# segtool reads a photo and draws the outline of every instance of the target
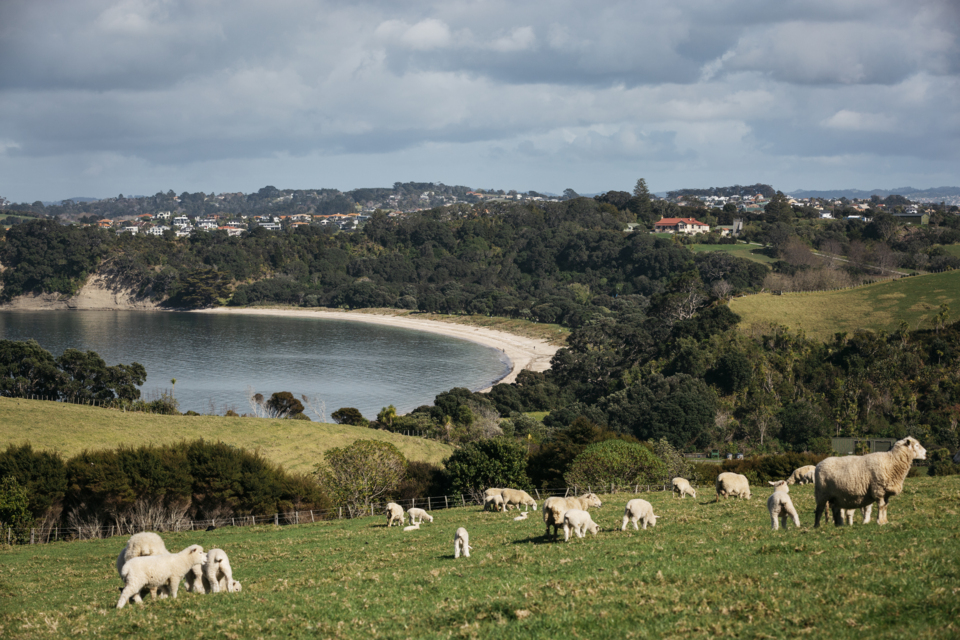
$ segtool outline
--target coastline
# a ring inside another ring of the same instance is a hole
[[[476,326],[410,317],[360,311],[347,311],[324,309],[301,309],[241,308],[217,307],[190,311],[188,313],[225,314],[329,319],[361,322],[428,332],[470,341],[501,350],[510,362],[510,373],[492,384],[515,382],[520,370],[544,371],[550,368],[551,359],[560,347],[541,340]],[[490,391],[488,386],[482,392]]]

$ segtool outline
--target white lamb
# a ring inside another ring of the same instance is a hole
[[[842,520],[847,524],[851,526],[854,524],[854,517],[857,509],[841,509],[840,511]],[[872,511],[872,504],[860,509],[862,517],[862,524],[867,524],[870,522]]]
[[[499,512],[504,510],[504,503],[501,495],[498,494],[485,497],[484,502],[484,510],[490,510]]]
[[[516,517],[514,517],[514,521],[519,521],[526,520],[528,516],[528,512],[522,512]]]
[[[426,520],[432,523],[434,518],[423,509],[412,507],[406,511],[412,524],[419,524]]]
[[[419,530],[420,526],[420,522],[416,522],[418,523],[414,524],[404,527],[403,530],[404,532],[408,532],[412,531]]]
[[[199,593],[239,592],[241,586],[239,582],[233,579],[231,566],[226,553],[219,549],[211,549],[206,555],[206,562],[202,567],[196,564],[184,578],[188,591]]]
[[[779,523],[782,523],[783,528],[787,528],[788,517],[792,517],[794,523],[796,527],[800,527],[800,519],[789,495],[789,487],[787,481],[780,480],[775,482],[769,482],[774,488],[774,492],[768,499],[767,506],[772,522],[772,530],[776,531],[779,527]]]
[[[648,501],[641,499],[632,499],[626,505],[622,523],[621,532],[627,528],[628,522],[632,523],[635,530],[639,530],[638,521],[642,522],[642,527],[645,531],[648,525],[654,527],[659,517],[654,514],[652,506]]]
[[[393,502],[388,502],[385,507],[385,512],[388,517],[388,528],[396,522],[403,527],[405,514],[403,509],[400,505]]]
[[[503,488],[489,488],[485,490],[484,495],[485,498],[495,495],[499,496],[503,490]]]
[[[121,575],[125,583],[116,607],[123,608],[127,602],[145,588],[149,588],[152,594],[160,587],[165,585],[170,590],[170,597],[176,598],[180,582],[195,564],[203,564],[206,558],[203,549],[200,545],[192,545],[178,553],[161,556],[142,556],[128,560],[122,568]]]
[[[819,527],[821,517],[829,502],[836,526],[844,525],[841,509],[864,508],[876,502],[879,506],[877,525],[887,524],[887,508],[890,498],[902,492],[904,480],[914,459],[925,459],[926,451],[914,437],[908,437],[896,442],[890,451],[874,453],[861,456],[831,457],[822,461],[816,466],[815,479],[815,491],[816,507],[814,527]]]
[[[679,493],[681,500],[686,495],[690,495],[694,498],[696,498],[696,491],[687,480],[681,477],[672,478],[673,490],[675,493]]]
[[[554,535],[558,534],[563,522],[563,516],[566,511],[570,509],[577,509],[586,511],[591,507],[601,507],[602,503],[599,498],[595,493],[587,493],[577,497],[551,497],[544,501],[543,508],[543,517],[546,527],[545,535],[549,535],[552,526]]]
[[[734,496],[741,498],[751,499],[751,494],[749,484],[749,480],[743,475],[730,472],[725,472],[718,475],[716,483],[717,502],[721,497]]]
[[[505,510],[509,511],[511,506],[515,506],[519,509],[520,504],[531,508],[535,511],[537,510],[537,503],[528,493],[522,490],[512,489],[502,489],[501,494]]]
[[[122,578],[122,569],[127,560],[137,557],[161,555],[170,555],[159,535],[153,532],[141,532],[132,535],[118,557],[116,564],[118,574]],[[154,598],[158,596],[165,599],[168,595],[168,590],[165,586],[159,589],[144,589],[142,593],[134,594],[133,601],[137,603],[142,602],[142,598],[148,593]],[[202,565],[197,565],[197,571],[201,569]]]
[[[801,485],[814,482],[815,469],[816,469],[815,465],[806,465],[795,470],[787,480],[787,484],[797,484]]]
[[[569,541],[571,530],[580,538],[584,538],[586,531],[596,535],[600,529],[598,525],[594,523],[589,513],[586,511],[578,509],[570,509],[565,512],[563,518],[563,528],[565,537],[565,541]]]
[[[466,557],[470,557],[470,552],[471,548],[469,544],[469,535],[466,529],[460,526],[455,533],[454,546],[454,557],[459,559],[461,553]]]

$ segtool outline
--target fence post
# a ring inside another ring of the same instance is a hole
[[[541,497],[539,493],[538,489],[535,488],[535,492],[538,500],[541,500]]]
[[[445,495],[444,497],[445,509],[448,509],[449,507],[447,496]]]
[[[312,509],[310,512],[311,520],[311,522],[315,522],[314,518],[314,514]]]
[[[340,507],[338,513],[338,519],[342,519],[342,507]]]
[[[279,525],[278,518],[278,514],[275,514],[274,522],[275,526],[277,526]]]
[[[428,511],[432,511],[431,499],[428,495]]]
[[[31,528],[31,534],[30,543],[31,545],[35,544],[35,529],[33,528]]]
[[[235,526],[235,519],[233,518],[231,518],[231,526]]]
[[[299,511],[295,511],[295,523],[298,524],[299,524]]]
[[[465,500],[463,494],[459,494],[462,496],[461,497],[462,506],[465,507]]]

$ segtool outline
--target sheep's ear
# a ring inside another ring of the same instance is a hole
[[[776,486],[777,484],[777,482],[769,481],[769,484],[773,486]]]

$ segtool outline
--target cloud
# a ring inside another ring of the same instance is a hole
[[[895,130],[897,122],[894,118],[887,115],[875,113],[864,113],[842,109],[829,118],[823,121],[823,125],[828,128],[841,130],[856,131],[889,132]]]

